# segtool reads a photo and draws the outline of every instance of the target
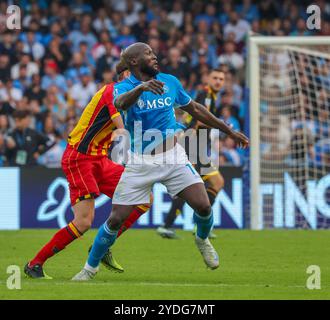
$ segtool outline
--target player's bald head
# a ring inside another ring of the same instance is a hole
[[[129,67],[134,59],[138,59],[143,53],[146,50],[151,49],[149,45],[145,43],[141,42],[137,42],[127,47],[122,53],[122,57],[126,63],[127,66]]]
[[[142,74],[152,77],[156,75],[159,72],[158,67],[158,63],[157,58],[152,49],[147,43],[137,42],[127,47],[122,53],[121,57],[125,61],[129,71],[134,75],[138,77]]]

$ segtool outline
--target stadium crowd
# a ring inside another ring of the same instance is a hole
[[[249,31],[266,35],[330,35],[330,4],[324,0],[315,1],[320,7],[323,15],[321,29],[314,32],[306,30],[306,13],[307,1],[286,0],[282,1],[270,0],[258,1],[244,0],[208,1],[184,0],[180,1],[134,0],[99,0],[89,1],[73,0],[67,1],[23,0],[17,2],[22,12],[22,30],[7,30],[4,22],[6,9],[13,1],[0,1],[0,166],[11,165],[43,165],[47,167],[60,167],[61,157],[66,145],[66,139],[89,100],[99,88],[115,79],[115,66],[119,58],[121,49],[137,41],[147,42],[157,54],[162,72],[171,73],[179,78],[192,98],[205,86],[208,70],[218,67],[226,73],[226,82],[217,99],[218,116],[230,123],[238,130],[244,130],[247,107],[245,75],[247,49],[246,40]],[[243,156],[230,138],[215,141],[215,153],[211,156],[220,158],[220,165],[242,165]],[[25,153],[14,151],[23,148]],[[25,128],[31,128],[27,134]]]

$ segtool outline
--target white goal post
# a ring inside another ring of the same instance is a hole
[[[330,37],[309,36],[301,37],[279,37],[250,35],[248,41],[248,84],[250,93],[250,228],[256,230],[267,228],[330,228],[330,146],[330,136],[326,128],[330,128]]]

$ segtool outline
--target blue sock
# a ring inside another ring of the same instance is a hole
[[[196,233],[198,237],[202,239],[206,239],[208,236],[210,232],[213,225],[213,213],[211,210],[211,213],[207,216],[201,216],[194,212],[193,219],[197,226],[197,231]]]
[[[117,237],[117,235],[118,231],[114,231],[110,230],[107,224],[107,222],[105,222],[99,229],[94,241],[93,245],[88,257],[88,263],[91,267],[96,268],[107,251],[109,247],[113,245]]]

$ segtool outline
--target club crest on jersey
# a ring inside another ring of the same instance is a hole
[[[145,105],[144,101],[140,98],[139,100],[138,98],[137,104],[140,109],[143,109]]]

